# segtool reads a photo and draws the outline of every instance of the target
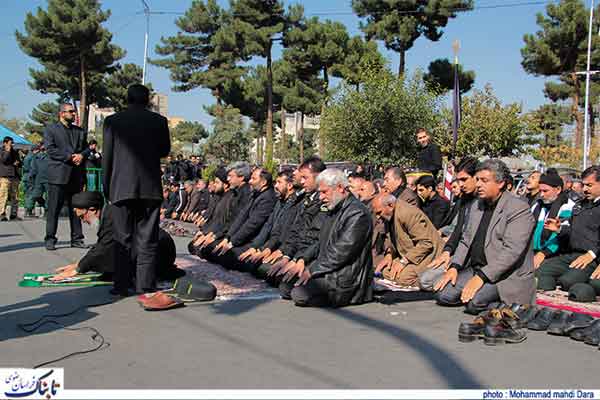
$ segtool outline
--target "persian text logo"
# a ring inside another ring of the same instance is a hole
[[[0,370],[0,398],[5,399],[43,399],[48,400],[56,397],[60,390],[64,390],[64,370],[60,368],[56,369],[18,369],[4,368]]]

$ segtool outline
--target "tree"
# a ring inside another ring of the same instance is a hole
[[[202,124],[198,122],[188,121],[184,121],[175,126],[171,131],[171,135],[173,140],[177,140],[181,142],[198,144],[201,141],[209,137],[209,133],[206,129]]]
[[[266,129],[265,157],[268,168],[273,162],[273,126],[272,63],[272,49],[274,36],[282,33],[288,23],[282,2],[278,0],[230,0],[230,10],[232,17],[232,23],[222,29],[224,33],[234,37],[239,40],[239,47],[244,61],[248,61],[255,56],[266,58],[267,87],[266,85],[267,106]]]
[[[212,159],[227,163],[234,161],[243,160],[247,159],[248,154],[250,139],[248,131],[245,127],[242,116],[238,109],[229,106],[219,107],[219,112],[214,115],[213,124],[213,132],[208,138],[204,146],[204,153],[207,159]]]
[[[474,90],[470,96],[463,97],[461,113],[461,123],[458,133],[458,140],[456,148],[456,157],[474,156],[501,157],[519,155],[525,150],[527,146],[535,143],[535,138],[526,135],[527,131],[526,121],[521,114],[521,106],[515,103],[503,105],[493,92],[492,88],[488,83],[483,90]],[[452,110],[444,109],[444,123],[439,131],[443,133],[437,137],[437,141],[442,145],[443,150],[450,150],[452,138]]]
[[[321,74],[323,85],[321,91],[325,99],[321,104],[321,114],[329,96],[329,77],[334,66],[346,57],[349,38],[346,28],[342,23],[329,20],[322,22],[315,16],[301,23],[295,28],[287,32],[284,43],[287,48],[284,56],[300,76],[305,76]],[[319,155],[324,156],[324,140],[320,134],[319,139]]]
[[[558,104],[553,103],[551,104],[544,104],[537,109],[529,113],[525,116],[529,134],[538,138],[540,146],[549,147],[557,147],[563,143],[561,135],[563,130],[563,126],[572,122],[572,116],[566,107]]]
[[[0,104],[0,124],[1,124],[8,128],[12,131],[23,137],[28,137],[27,132],[25,128],[26,123],[27,122],[20,118],[9,118],[5,115],[6,113],[6,105],[1,103]]]
[[[365,41],[361,36],[354,36],[348,40],[346,47],[346,53],[344,57],[332,66],[332,75],[343,78],[348,84],[355,86],[358,92],[360,85],[364,79],[364,74],[368,71],[374,71],[386,68],[386,61],[384,56],[379,52],[376,42],[372,41]]]
[[[541,29],[533,35],[527,33],[524,37],[525,47],[521,49],[522,65],[526,72],[538,76],[548,76],[558,78],[559,82],[547,82],[545,88],[545,95],[553,101],[571,99],[571,111],[576,123],[575,143],[577,148],[582,145],[583,116],[580,110],[581,103],[582,85],[576,71],[584,71],[586,67],[589,12],[581,0],[562,0],[557,4],[548,4],[546,8],[547,17],[540,13],[537,16],[537,23]],[[598,66],[600,63],[600,38],[595,34],[593,39],[592,64]],[[599,22],[596,18],[594,26],[594,32],[598,31]]]
[[[142,68],[135,64],[129,63],[122,66],[119,65],[113,73],[107,75],[102,86],[103,93],[101,98],[98,99],[98,105],[101,107],[112,107],[118,112],[124,110],[128,106],[127,97],[128,87],[133,84],[140,84],[142,80]],[[152,84],[146,84],[145,86],[152,92]]]
[[[101,82],[103,74],[114,70],[116,61],[123,57],[125,53],[122,49],[111,43],[112,34],[101,25],[111,16],[110,10],[102,11],[98,0],[49,0],[47,11],[38,7],[36,15],[28,13],[25,20],[25,35],[16,30],[16,38],[21,49],[28,55],[37,59],[45,69],[41,71],[30,70],[33,79],[32,86],[44,93],[49,92],[79,100],[82,126],[86,126],[88,108],[88,91],[93,88],[95,83]],[[49,87],[43,86],[45,80],[55,83]]]
[[[454,89],[454,82],[455,66],[447,59],[438,59],[433,61],[429,64],[428,71],[424,76],[424,80],[433,87],[439,89],[443,94]],[[475,71],[464,71],[462,65],[458,64],[458,72],[460,91],[461,94],[465,94],[473,88],[475,80]]]
[[[156,45],[156,52],[165,58],[150,61],[154,64],[169,70],[171,79],[174,83],[173,91],[184,92],[200,87],[208,88],[216,98],[217,104],[221,105],[223,88],[226,82],[240,76],[243,72],[243,68],[235,65],[240,57],[236,38],[221,29],[231,23],[230,15],[218,5],[217,0],[194,0],[191,6],[184,15],[176,20],[176,24],[180,31],[176,36],[168,37],[161,37],[161,45]]]
[[[388,0],[384,1],[376,0],[352,0],[352,6],[355,13],[362,18],[366,18],[366,22],[359,25],[369,40],[373,38],[384,41],[385,47],[400,54],[399,75],[404,74],[406,53],[420,36],[424,36],[429,40],[438,41],[443,34],[441,28],[445,27],[451,18],[455,18],[458,12],[472,10],[474,0]]]
[[[38,105],[34,108],[29,116],[30,121],[25,124],[25,130],[29,132],[27,139],[33,142],[40,142],[43,137],[43,132],[46,126],[59,121],[58,114],[59,112],[60,102],[56,101],[54,102],[45,102]]]
[[[343,84],[339,93],[332,101],[321,117],[321,128],[325,135],[329,156],[334,159],[377,164],[412,164],[416,160],[417,150],[415,135],[417,128],[424,127],[431,129],[439,125],[440,100],[436,93],[431,92],[420,75],[416,74],[412,77],[394,76],[388,71],[382,70],[367,75],[361,91],[357,92],[351,85]]]

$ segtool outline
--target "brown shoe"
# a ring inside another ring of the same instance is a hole
[[[138,297],[138,301],[143,308],[147,311],[159,311],[171,309],[181,307],[185,304],[180,300],[174,297],[161,292],[155,292],[152,296],[148,296],[144,299],[140,300]]]

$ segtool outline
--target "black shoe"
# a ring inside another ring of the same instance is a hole
[[[595,320],[593,317],[587,314],[577,313],[573,313],[571,316],[564,329],[564,334],[567,335],[576,329],[580,329],[589,327]]]
[[[497,323],[502,317],[501,310],[495,309],[476,317],[472,322],[464,322],[459,325],[458,332],[458,339],[460,342],[467,343],[472,342],[483,337],[486,324],[491,323]]]
[[[2,215],[1,217],[0,215],[0,222],[6,222],[8,221],[8,217],[7,219],[6,215]]]
[[[72,242],[71,245],[72,248],[89,249],[90,247],[91,246],[87,245],[82,241],[80,242]]]
[[[496,323],[487,324],[484,329],[484,343],[491,346],[509,343],[522,343],[527,337],[525,329],[514,329],[508,321],[504,319],[502,319]]]
[[[600,324],[593,324],[592,327],[591,332],[587,335],[586,335],[583,342],[589,345],[598,346],[600,343]]]
[[[555,313],[553,320],[549,326],[547,330],[547,334],[557,335],[561,335],[559,336],[565,335],[565,329],[572,316],[572,313],[567,311],[562,311],[556,314]]]
[[[586,336],[590,335],[595,327],[595,326],[600,325],[600,319],[599,319],[592,321],[592,324],[587,327],[583,328],[575,329],[571,331],[569,336],[574,340],[579,341],[584,341]]]
[[[519,317],[518,323],[513,328],[517,329],[527,328],[527,324],[537,316],[539,310],[536,306],[530,305],[521,305],[517,310],[513,310]]]
[[[549,326],[553,320],[555,315],[557,311],[551,308],[542,308],[542,310],[538,313],[536,317],[527,324],[527,328],[531,330],[541,331],[545,331]]]
[[[46,250],[50,251],[54,251],[56,250],[56,246],[54,242],[50,241],[49,241],[45,243],[45,246]]]

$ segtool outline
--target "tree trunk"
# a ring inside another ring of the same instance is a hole
[[[266,165],[272,166],[273,160],[273,111],[272,74],[272,65],[271,52],[272,42],[270,39],[267,54],[267,105],[266,138],[266,147],[265,151],[266,155]]]
[[[400,57],[398,74],[399,76],[404,74],[405,72],[405,65],[406,59],[405,61],[406,54],[406,50],[401,50],[399,51]]]
[[[298,133],[299,149],[300,160],[299,161],[301,164],[304,160],[304,114],[300,112],[300,125]]]
[[[281,150],[280,161],[284,163],[287,163],[287,146],[286,123],[286,116],[285,118],[286,113],[284,108],[282,106],[281,113],[281,137],[280,135],[281,144],[280,148]]]
[[[79,114],[80,120],[80,126],[87,132],[87,121],[88,117],[87,112],[87,92],[86,88],[87,84],[86,78],[85,59],[83,55],[80,55],[80,110]]]
[[[583,140],[582,142],[583,130],[582,132],[583,124],[583,118],[582,114],[579,109],[579,95],[580,87],[577,74],[572,72],[571,79],[572,77],[574,87],[572,99],[572,112],[574,117],[576,121],[575,138],[575,146],[577,149],[582,148]]]
[[[262,136],[259,135],[257,138],[257,152],[256,161],[257,165],[262,165],[263,156],[262,141]]]

